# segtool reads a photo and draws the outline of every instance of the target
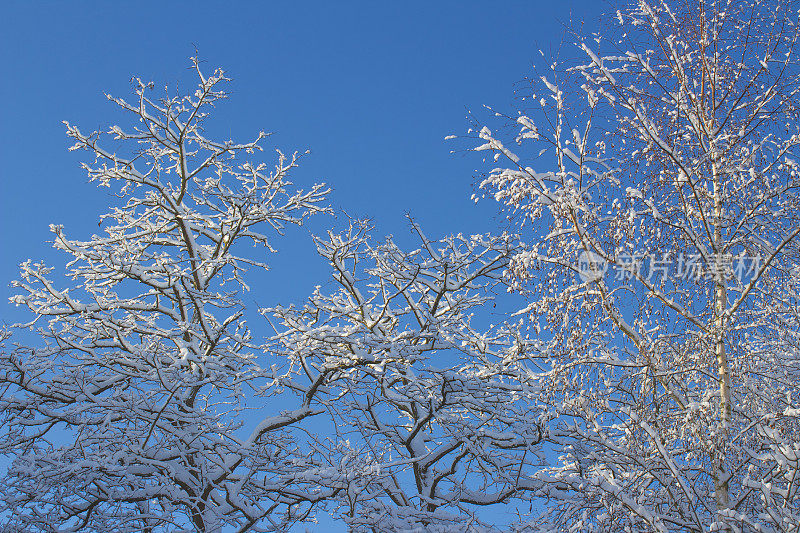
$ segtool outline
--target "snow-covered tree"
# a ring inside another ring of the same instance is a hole
[[[272,250],[272,238],[288,225],[299,225],[311,215],[325,211],[326,187],[316,184],[304,191],[293,189],[288,177],[299,156],[278,154],[273,167],[254,159],[266,134],[260,133],[252,142],[215,141],[204,137],[209,112],[225,97],[223,71],[206,76],[193,59],[198,84],[186,95],[153,96],[152,85],[135,79],[135,101],[107,97],[128,115],[128,125],[86,135],[69,123],[66,134],[75,141],[73,150],[86,150],[92,158],[83,165],[93,183],[112,190],[118,201],[102,219],[104,232],[85,241],[69,239],[61,226],[52,226],[55,247],[69,256],[66,273],[72,282],[64,289],[50,266],[30,261],[23,263],[13,303],[29,308],[34,317],[27,326],[39,340],[30,347],[5,345],[0,362],[2,433],[0,449],[14,459],[1,485],[4,531],[170,531],[275,530],[305,518],[314,502],[328,496],[303,473],[312,456],[301,451],[290,425],[322,410],[315,406],[315,388],[304,395],[248,402],[256,393],[269,396],[285,369],[262,364],[263,343],[254,340],[245,321],[246,269],[266,269],[261,257]]]
[[[279,154],[273,168],[254,160],[265,134],[248,143],[209,140],[209,112],[225,97],[223,72],[205,76],[194,59],[198,87],[187,95],[153,97],[152,85],[135,80],[135,101],[109,97],[131,120],[125,125],[87,135],[67,123],[67,134],[93,158],[83,165],[93,183],[112,189],[115,204],[101,220],[104,233],[84,241],[68,238],[61,226],[52,226],[55,247],[69,256],[63,277],[43,263],[23,262],[12,302],[32,311],[31,321],[0,333],[1,451],[12,460],[0,484],[2,526],[11,531],[199,531],[284,531],[324,510],[359,531],[484,531],[495,521],[514,522],[502,512],[480,513],[480,508],[530,500],[532,470],[542,465],[540,411],[528,353],[535,347],[500,315],[497,326],[487,326],[489,306],[516,245],[513,235],[453,236],[433,242],[412,222],[418,249],[404,252],[391,238],[376,246],[365,221],[352,221],[348,231],[315,239],[319,254],[332,266],[334,291],[318,288],[303,307],[273,306],[260,310],[277,332],[261,340],[246,325],[247,271],[268,268],[260,256],[272,251],[272,238],[290,224],[300,225],[311,215],[328,211],[324,185],[296,192],[287,180],[299,157]]]
[[[800,141],[798,45],[799,16],[794,2],[754,0],[640,0],[608,21],[600,33],[579,40],[573,60],[567,50],[533,82],[519,116],[507,117],[517,147],[486,127],[477,127],[478,151],[489,151],[501,165],[485,174],[480,186],[502,204],[510,219],[526,228],[526,249],[516,254],[510,265],[515,287],[529,297],[528,322],[548,345],[539,355],[548,359],[543,396],[553,419],[546,427],[545,439],[561,451],[556,464],[535,474],[541,495],[551,502],[539,527],[561,531],[800,531],[800,373],[797,347],[798,265],[800,261],[800,181],[797,158]]]
[[[285,356],[313,377],[334,363],[344,368],[343,359],[352,361],[351,366],[332,376],[327,388],[332,398],[328,405],[336,430],[334,435],[320,435],[317,443],[331,462],[326,484],[335,492],[341,516],[354,531],[404,532],[409,531],[487,531],[494,520],[513,521],[505,509],[481,512],[482,507],[528,499],[530,472],[541,460],[539,444],[541,434],[534,390],[526,388],[534,375],[525,359],[531,344],[509,326],[491,327],[484,324],[489,306],[515,244],[511,236],[453,236],[434,241],[428,239],[417,224],[411,223],[418,248],[407,253],[390,238],[376,246],[369,235],[369,223],[355,220],[345,232],[317,239],[318,252],[332,265],[333,290],[317,289],[303,307],[281,307],[264,311],[279,318],[285,331],[279,338]]]

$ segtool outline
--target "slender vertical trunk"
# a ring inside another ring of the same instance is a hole
[[[726,299],[726,289],[723,282],[717,281],[715,289],[716,318],[715,329],[715,354],[718,371],[718,376],[720,399],[720,412],[721,436],[717,438],[725,439],[729,430],[731,415],[730,380],[729,366],[725,346],[725,323],[723,315],[725,308],[724,303]],[[729,505],[729,488],[728,477],[725,466],[725,452],[722,443],[718,443],[715,450],[715,490],[716,502],[718,510],[727,509]]]
[[[727,306],[727,297],[725,273],[724,246],[722,239],[723,193],[721,179],[716,160],[712,160],[714,206],[714,251],[715,255],[714,280],[714,353],[717,367],[718,383],[720,398],[720,415],[721,434],[716,438],[721,438],[722,442],[718,442],[714,450],[714,475],[716,508],[720,510],[729,509],[729,484],[725,461],[725,452],[723,444],[728,432],[731,418],[731,389],[729,365],[725,346],[726,336],[726,326],[725,313]],[[723,531],[728,531],[727,527],[723,527]]]

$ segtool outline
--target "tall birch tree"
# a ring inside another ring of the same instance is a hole
[[[499,202],[510,219],[524,228],[527,248],[512,259],[513,286],[531,299],[523,314],[549,347],[540,354],[547,363],[545,397],[553,418],[545,437],[561,451],[556,465],[537,473],[542,495],[553,501],[543,525],[557,531],[800,531],[800,431],[800,379],[796,335],[797,293],[787,289],[797,283],[800,228],[798,161],[800,72],[797,64],[798,14],[795,3],[757,0],[640,0],[608,20],[602,31],[578,40],[573,60],[569,51],[534,78],[524,101],[530,104],[497,128],[477,127],[478,151],[488,151],[499,164],[485,174],[479,186]],[[517,130],[506,142],[503,126]]]

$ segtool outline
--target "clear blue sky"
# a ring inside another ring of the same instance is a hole
[[[234,79],[231,98],[216,114],[223,136],[244,139],[263,129],[276,133],[271,142],[285,150],[309,148],[313,151],[293,177],[300,184],[323,180],[334,187],[333,206],[375,219],[379,233],[408,233],[403,214],[410,211],[432,237],[456,231],[483,232],[498,227],[490,201],[476,207],[470,200],[478,157],[448,152],[459,145],[444,141],[445,135],[465,133],[467,109],[481,112],[483,103],[510,111],[515,83],[527,76],[538,49],[555,50],[562,39],[564,26],[582,20],[595,30],[599,13],[611,9],[603,0],[480,2],[36,2],[5,0],[0,8],[0,69],[0,264],[0,321],[21,318],[7,303],[9,281],[17,276],[17,264],[27,258],[45,258],[52,264],[64,264],[47,245],[49,223],[63,223],[69,237],[86,238],[97,231],[97,218],[108,204],[107,193],[89,184],[77,164],[85,154],[70,153],[61,120],[69,120],[87,131],[115,123],[121,116],[102,96],[103,90],[122,97],[130,94],[130,78],[135,75],[163,85],[191,81],[187,58],[197,49],[209,69],[219,65]],[[275,242],[282,253],[274,261],[272,296],[259,296],[259,302],[302,298],[327,269],[314,255],[312,243],[301,233],[293,233],[291,241]],[[328,221],[320,221],[314,230],[324,229]]]

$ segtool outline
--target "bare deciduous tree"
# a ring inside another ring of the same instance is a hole
[[[319,440],[338,475],[326,482],[336,494],[342,516],[354,531],[411,531],[472,532],[493,530],[493,521],[508,519],[503,510],[480,512],[482,508],[529,500],[531,485],[527,484],[532,468],[541,462],[539,415],[534,390],[526,386],[534,375],[525,358],[531,344],[510,326],[485,329],[486,312],[514,246],[512,236],[453,236],[433,242],[412,222],[418,248],[406,253],[390,238],[378,245],[372,244],[366,222],[356,222],[344,233],[317,240],[318,251],[332,265],[335,290],[327,294],[318,289],[303,308],[279,308],[272,310],[281,320],[287,332],[281,337],[286,357],[314,374],[331,361],[352,358],[353,367],[332,377],[328,388],[332,398],[328,404],[338,431]]]
[[[117,144],[106,147],[101,133],[85,134],[67,123],[67,133],[75,142],[73,150],[87,150],[94,160],[83,165],[93,183],[112,188],[120,201],[104,218],[104,234],[86,241],[70,240],[60,226],[52,226],[55,247],[70,256],[67,274],[74,282],[64,290],[51,278],[52,267],[25,261],[12,302],[30,309],[35,317],[28,325],[42,341],[40,346],[2,351],[3,452],[13,454],[13,463],[2,483],[3,507],[9,526],[26,531],[155,531],[174,530],[221,531],[224,527],[276,529],[305,517],[310,504],[326,495],[292,480],[293,474],[303,470],[305,458],[287,427],[317,412],[310,393],[285,410],[267,404],[257,408],[260,420],[244,428],[248,393],[267,390],[275,378],[258,363],[262,343],[254,341],[244,319],[245,270],[267,268],[247,247],[272,251],[271,235],[325,210],[326,187],[316,184],[306,191],[292,191],[288,176],[298,157],[279,154],[273,168],[249,158],[261,151],[262,132],[252,142],[212,141],[202,131],[210,110],[225,97],[223,71],[205,76],[194,59],[198,85],[190,94],[154,99],[150,85],[135,79],[136,101],[107,97],[133,118],[128,128],[112,126],[107,133]]]

